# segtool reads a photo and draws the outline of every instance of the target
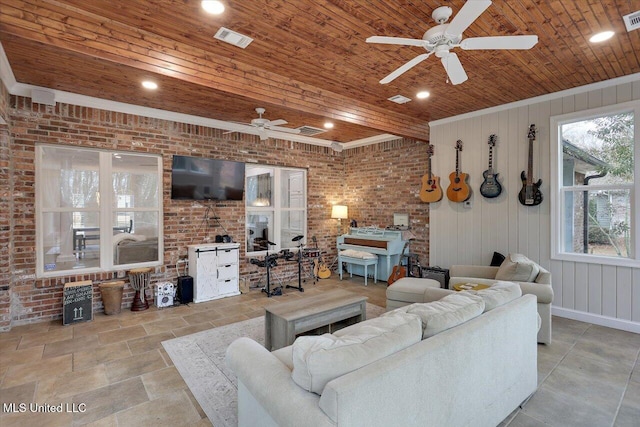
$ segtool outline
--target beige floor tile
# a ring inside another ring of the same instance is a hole
[[[118,425],[117,418],[115,414],[111,414],[111,415],[87,424],[85,424],[85,427],[119,427]]]
[[[145,330],[143,326],[137,325],[138,326],[133,326],[110,331],[106,332],[99,333],[98,335],[101,345],[110,344],[116,342],[125,341],[136,338],[142,337],[147,335]]]
[[[119,320],[121,327],[126,328],[140,325],[163,319],[162,312],[155,310],[139,312],[128,312],[132,314],[119,317]]]
[[[106,364],[106,374],[111,384],[144,374],[159,369],[163,369],[167,366],[158,350],[154,350],[149,352],[136,355],[126,358],[113,361]]]
[[[71,412],[54,413],[48,412],[33,412],[27,407],[25,413],[15,413],[9,414],[0,418],[0,424],[4,427],[67,427],[72,425],[73,415]]]
[[[59,341],[68,340],[73,338],[73,327],[68,326],[66,327],[57,329],[53,331],[47,331],[24,335],[17,349],[22,349],[34,346],[42,345]]]
[[[11,403],[18,405],[22,403],[30,403],[35,401],[36,381],[32,381],[21,385],[4,389],[0,389],[0,406]],[[4,412],[0,410],[0,416],[4,414]]]
[[[77,394],[86,392],[107,386],[109,383],[105,371],[105,365],[98,365],[98,366],[80,371],[76,371],[60,375],[54,378],[50,378],[39,381],[36,396],[36,402],[52,402],[67,401],[71,402],[71,397]]]
[[[174,338],[174,334],[170,331],[162,332],[136,339],[128,340],[127,343],[133,355],[144,353],[161,348],[161,342]]]
[[[1,388],[7,388],[37,380],[54,377],[67,372],[71,372],[72,368],[72,355],[69,354],[53,358],[47,359],[47,363],[37,362],[25,364],[10,366],[5,375],[2,382]]]
[[[11,338],[7,338],[3,340],[0,340],[0,355],[1,355],[6,352],[11,352],[16,351],[19,343],[21,339],[21,337],[15,337]],[[0,333],[1,337],[3,333]]]
[[[189,398],[193,405],[196,409],[201,417],[208,420],[208,419],[204,411],[199,404],[189,388],[185,388],[185,392],[188,398]]]
[[[35,334],[48,331],[51,325],[51,322],[39,322],[25,325],[21,325],[12,327],[10,331],[0,333],[0,342],[4,342],[6,340],[23,337],[21,336]]]
[[[512,421],[505,425],[512,427],[543,427],[548,425],[541,421],[539,421],[532,417],[521,412],[519,412]]]
[[[79,338],[84,336],[98,334],[98,333],[118,329],[121,327],[120,322],[117,318],[117,316],[108,316],[104,315],[105,320],[100,321],[96,321],[94,317],[94,322],[79,324],[73,326],[74,332],[74,338]],[[100,313],[97,313],[96,316],[100,316]]]
[[[73,354],[73,366],[74,370],[82,370],[96,366],[100,364],[123,358],[130,357],[132,354],[126,342],[122,341],[102,346],[96,349],[89,351],[80,351]]]
[[[73,353],[77,351],[92,351],[98,348],[100,345],[97,335],[86,335],[78,338],[74,338],[66,340],[58,341],[52,343],[46,344],[42,358],[47,359],[52,357],[56,357],[61,355]]]
[[[94,390],[73,396],[73,403],[78,406],[82,404],[86,405],[86,412],[74,414],[73,421],[74,425],[84,425],[102,419],[120,411],[126,410],[147,401],[148,399],[146,391],[140,377],[136,377]]]
[[[173,427],[184,426],[190,426],[200,421],[201,417],[195,409],[186,395],[182,392],[171,394],[166,394],[155,400],[143,403],[118,413],[117,417],[119,425],[128,426],[149,426],[157,424],[158,420],[162,420],[162,424]]]
[[[171,358],[164,348],[165,347],[163,347],[158,350],[162,357],[164,361],[167,366],[174,366],[173,360]]]
[[[190,325],[195,325],[203,323],[209,323],[213,321],[221,319],[223,316],[220,312],[214,309],[209,310],[203,310],[196,312],[192,314],[183,316],[183,319]]]
[[[640,382],[631,382],[626,391],[620,408],[615,421],[614,426],[619,427],[637,427],[640,423]]]
[[[148,335],[152,335],[172,330],[172,329],[177,328],[189,326],[187,322],[180,317],[175,318],[167,318],[148,323],[142,325],[146,331]]]
[[[222,319],[215,320],[211,323],[213,323],[215,327],[224,326],[224,325],[238,322],[246,320],[250,319],[249,318],[248,316],[240,314],[236,315],[220,318]]]
[[[167,393],[175,393],[183,390],[187,388],[187,385],[182,378],[176,368],[174,366],[158,370],[142,375],[142,379],[146,389],[150,400],[156,399]]]
[[[206,330],[210,329],[214,327],[211,322],[205,322],[189,326],[172,330],[172,332],[175,337],[179,337],[188,335]]]
[[[29,364],[37,362],[42,359],[45,346],[43,345],[36,346],[30,347],[23,349],[16,350],[9,352],[4,352],[0,353],[0,366],[5,366],[5,367],[23,364]]]

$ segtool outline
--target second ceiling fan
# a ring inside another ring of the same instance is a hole
[[[493,3],[489,0],[468,0],[448,25],[447,22],[452,14],[452,9],[446,5],[433,10],[432,17],[438,25],[426,31],[421,39],[379,36],[373,36],[366,39],[367,43],[391,44],[422,47],[428,52],[417,56],[394,71],[381,80],[380,84],[387,84],[428,58],[433,54],[440,58],[450,81],[454,86],[469,79],[457,55],[450,50],[458,46],[464,50],[517,49],[530,49],[537,43],[538,39],[537,35],[477,37],[462,40],[462,33]]]

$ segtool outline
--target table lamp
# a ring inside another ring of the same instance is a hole
[[[348,207],[344,205],[333,205],[332,207],[331,218],[334,219],[338,219],[338,235],[342,234],[341,233],[341,223],[342,219],[347,219],[348,217]]]

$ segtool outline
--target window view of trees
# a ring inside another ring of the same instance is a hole
[[[563,185],[565,214],[564,219],[564,252],[583,253],[627,258],[631,256],[631,222],[632,212],[631,197],[634,181],[634,112],[628,112],[560,125],[563,147]]]

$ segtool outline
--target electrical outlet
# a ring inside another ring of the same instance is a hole
[[[467,200],[463,202],[463,206],[468,209],[472,208],[473,204],[471,200]]]

